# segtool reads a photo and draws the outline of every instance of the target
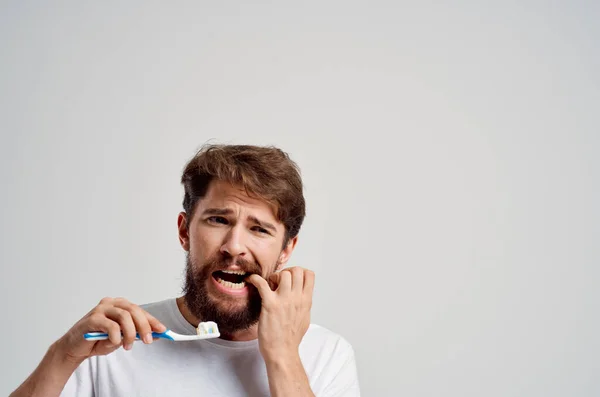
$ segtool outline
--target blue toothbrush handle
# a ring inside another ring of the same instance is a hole
[[[104,340],[108,339],[108,333],[98,332],[90,332],[83,335],[86,340],[91,340],[95,341],[100,340]],[[152,337],[155,338],[171,339],[173,338],[166,333],[170,330],[166,330],[166,331],[161,333],[153,332],[152,333]],[[138,333],[136,333],[136,340],[140,340],[140,337]]]

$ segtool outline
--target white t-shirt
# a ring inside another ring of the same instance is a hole
[[[220,339],[214,339],[180,342],[159,339],[148,345],[138,341],[130,352],[121,348],[106,356],[95,356],[84,361],[70,378],[60,397],[104,397],[167,396],[171,397],[188,396],[270,396],[266,367],[258,347],[258,340],[237,342]],[[317,397],[359,397],[360,393],[353,348],[344,338],[320,326],[311,324],[299,347],[300,357],[309,380],[312,391]],[[172,330],[181,334],[196,334],[196,329],[187,322],[179,310],[175,298],[141,306]]]

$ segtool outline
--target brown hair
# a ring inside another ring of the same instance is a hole
[[[290,159],[289,155],[278,148],[270,146],[234,145],[225,145],[212,144],[204,145],[186,165],[181,179],[185,192],[183,202],[183,207],[189,220],[193,215],[197,203],[206,193],[211,180],[221,180],[243,187],[249,196],[260,198],[275,206],[277,219],[284,224],[286,232],[284,239],[284,245],[292,238],[298,235],[305,216],[305,200],[303,194],[303,187],[299,167]]]

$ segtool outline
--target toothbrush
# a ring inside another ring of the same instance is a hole
[[[211,321],[207,322],[202,322],[197,326],[197,335],[185,335],[179,334],[169,329],[162,333],[152,332],[152,337],[166,339],[173,341],[186,341],[216,338],[220,337],[220,333],[217,324]],[[92,341],[104,340],[108,339],[108,334],[100,332],[91,332],[84,334],[84,339]],[[140,336],[136,332],[136,340],[141,340]]]

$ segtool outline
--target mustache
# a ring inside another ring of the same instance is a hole
[[[262,275],[262,265],[256,261],[252,261],[239,257],[226,257],[222,255],[217,255],[207,261],[206,266],[207,270],[210,270],[211,273],[218,271],[226,270],[232,266],[236,265],[243,271],[249,274],[255,274]]]

